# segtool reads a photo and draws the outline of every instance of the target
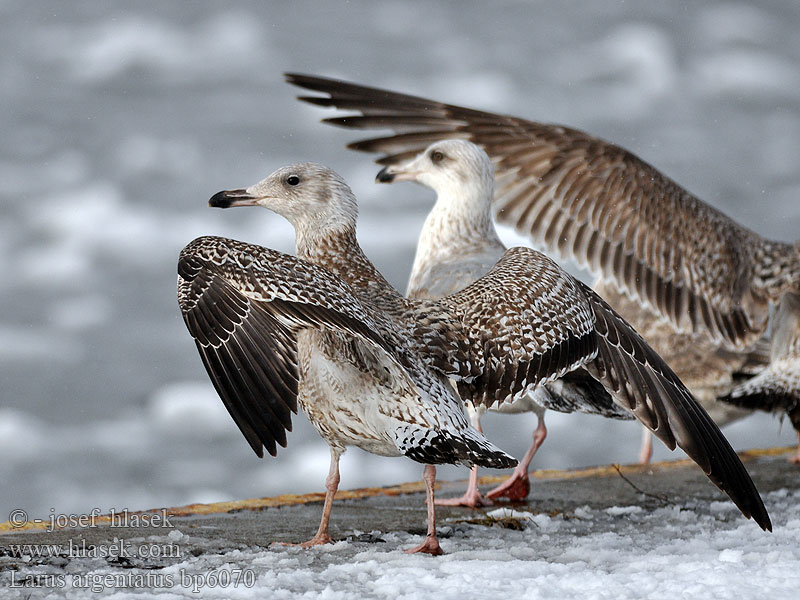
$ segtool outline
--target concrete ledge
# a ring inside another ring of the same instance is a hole
[[[546,511],[586,504],[636,503],[647,499],[640,490],[654,497],[674,498],[677,503],[690,496],[724,500],[724,495],[716,489],[689,459],[639,465],[609,465],[567,470],[538,470],[530,474],[536,481],[527,502],[517,505]],[[46,543],[46,538],[95,539],[103,533],[127,536],[135,533],[140,535],[148,529],[162,527],[164,518],[187,526],[187,520],[203,518],[207,525],[209,519],[216,516],[218,524],[228,515],[239,515],[239,520],[266,520],[260,517],[243,518],[241,513],[302,507],[323,502],[323,492],[302,495],[290,494],[273,497],[145,510],[112,515],[86,515],[81,527],[52,527],[48,519],[36,519],[22,523],[0,522],[0,545],[13,538],[15,544],[27,534],[36,534],[36,543]],[[340,528],[348,506],[376,507],[359,514],[357,529],[381,527],[381,519],[368,514],[381,506],[404,506],[421,514],[424,522],[424,485],[420,480],[394,486],[341,490],[337,493],[332,522],[332,529]],[[738,453],[762,493],[783,487],[796,488],[798,470],[782,458],[795,451],[794,447],[749,450]],[[261,543],[268,543],[271,532],[276,536],[272,541],[296,541],[303,536],[303,531],[314,532],[317,524],[314,510],[302,510],[291,521],[293,526],[281,527],[262,522],[252,525],[258,530]],[[465,485],[465,480],[437,483],[437,494],[444,496],[460,492]],[[482,476],[479,481],[481,486],[493,486],[503,481],[507,475]],[[444,518],[470,510],[440,507],[439,513]],[[393,522],[392,526],[403,528],[410,525]],[[564,494],[565,484],[570,494]],[[418,522],[415,530],[423,525]]]

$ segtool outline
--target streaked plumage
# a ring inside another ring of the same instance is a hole
[[[449,138],[469,139],[482,147],[492,159],[498,180],[494,209],[497,220],[528,236],[537,247],[573,260],[666,321],[679,333],[698,336],[713,347],[749,355],[764,335],[780,331],[793,340],[800,340],[797,314],[789,310],[769,312],[791,295],[800,295],[800,245],[766,240],[697,198],[652,167],[624,149],[574,129],[450,105],[421,98],[320,77],[288,73],[288,82],[328,95],[300,98],[310,103],[355,111],[359,113],[324,120],[330,124],[357,129],[392,129],[394,134],[350,143],[351,149],[384,154],[377,162],[386,166],[409,160],[433,141]],[[800,356],[792,345],[771,342],[770,366],[750,385],[737,385],[720,399],[766,410],[800,403]],[[788,401],[764,400],[777,389]]]
[[[433,189],[437,194],[436,203],[427,217],[419,238],[414,262],[407,289],[407,296],[415,298],[436,298],[458,292],[482,276],[502,257],[506,250],[496,233],[491,214],[494,180],[491,162],[483,150],[471,143],[463,140],[447,140],[434,143],[409,162],[386,167],[376,176],[380,182],[412,181]],[[528,469],[530,462],[547,435],[544,419],[545,406],[564,412],[582,411],[617,418],[633,418],[630,414],[614,403],[608,393],[593,379],[580,371],[574,371],[559,380],[537,387],[532,393],[498,405],[494,409],[506,414],[533,412],[537,414],[538,423],[531,446],[509,479],[488,494],[487,498],[508,497],[514,500],[523,500],[529,492]],[[460,498],[440,500],[439,504],[453,504],[473,507],[486,504],[477,487],[477,467],[473,467],[467,492]],[[480,429],[481,406],[471,413],[474,426]]]
[[[296,232],[298,262],[309,263],[328,271],[333,280],[347,286],[372,321],[361,321],[394,349],[391,353],[377,340],[364,348],[378,347],[395,360],[383,359],[377,369],[385,367],[416,386],[415,401],[429,412],[445,413],[441,421],[448,425],[446,440],[436,429],[415,447],[451,445],[451,454],[466,454],[464,462],[504,464],[514,460],[501,453],[488,462],[481,459],[494,448],[465,421],[460,402],[444,376],[458,380],[462,397],[482,406],[510,400],[582,366],[671,449],[679,445],[736,504],[746,517],[752,516],[763,529],[772,527],[762,501],[739,459],[720,432],[665,363],[647,345],[602,299],[539,252],[523,248],[510,249],[487,274],[460,292],[435,301],[408,300],[388,285],[363,253],[355,238],[356,206],[354,195],[337,173],[318,165],[306,163],[284,167],[251,188],[216,194],[209,203],[216,206],[259,205],[279,213],[292,223]],[[311,322],[304,307],[293,306],[292,319],[277,322],[298,329],[336,333],[334,318]],[[431,467],[426,466],[429,509],[429,540],[435,540]],[[238,358],[227,356],[234,371],[242,360],[265,370],[276,369],[276,364],[261,364],[248,352]],[[269,276],[273,286],[284,294],[297,283],[280,272]],[[241,282],[250,257],[245,256],[230,264],[233,282]],[[252,402],[258,402],[263,391],[258,383],[245,388]],[[383,374],[372,370],[368,375],[371,388],[378,388]],[[406,456],[429,463],[429,452],[416,457],[410,444]],[[468,437],[484,446],[481,452],[470,452]],[[323,521],[336,488],[329,484]],[[233,283],[240,295],[248,296],[249,284]],[[330,481],[339,482],[332,462]],[[268,320],[263,335],[269,337],[271,324]],[[304,400],[311,406],[318,400],[310,396]],[[463,418],[461,430],[450,426]],[[315,418],[335,420],[338,416],[324,415]],[[345,335],[360,339],[355,329]],[[333,370],[342,358],[329,361]],[[299,389],[305,385],[302,368]],[[334,302],[320,303],[329,309]],[[315,286],[313,279],[302,286]]]
[[[789,460],[796,464],[800,464],[800,389],[800,293],[785,293],[781,298],[779,305],[772,320],[772,325],[770,353],[771,359],[768,365],[756,375],[734,388],[720,399],[727,403],[747,409],[755,409],[780,412],[785,411],[798,436],[798,450]]]
[[[507,464],[510,460],[471,431],[448,386],[431,374],[416,354],[402,350],[408,346],[404,331],[357,300],[346,283],[318,266],[262,247],[217,237],[202,237],[192,242],[182,251],[179,261],[178,297],[183,316],[218,392],[256,454],[263,457],[263,449],[276,456],[278,445],[286,447],[285,430],[291,430],[291,412],[296,413],[298,402],[329,444],[340,454],[350,444],[374,453],[389,456],[410,455],[428,462]],[[324,380],[328,387],[341,385],[336,396],[314,387]],[[443,440],[433,439],[434,429]]]
[[[331,471],[326,485],[328,492],[319,532],[307,545],[330,542],[327,523],[338,482],[338,461],[347,446],[353,445],[383,456],[406,456],[424,464],[457,463],[503,468],[517,463],[470,426],[457,397],[443,376],[431,371],[415,351],[406,331],[385,315],[361,303],[344,281],[314,264],[261,247],[222,238],[206,237],[195,240],[182,251],[178,266],[178,297],[181,310],[211,379],[237,425],[258,456],[263,456],[263,447],[274,456],[278,445],[286,446],[285,430],[291,430],[290,414],[299,404],[331,449]],[[426,551],[440,551],[434,534],[420,548]],[[423,316],[417,326],[421,332],[426,328]]]

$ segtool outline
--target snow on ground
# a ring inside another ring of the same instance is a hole
[[[53,565],[22,568],[14,574],[18,581],[28,575],[62,574],[61,584],[49,589],[5,591],[21,598],[63,595],[75,600],[95,596],[89,585],[104,593],[101,597],[120,600],[153,596],[164,598],[317,598],[350,600],[355,597],[409,600],[434,596],[441,599],[522,598],[530,599],[721,598],[769,598],[773,600],[796,598],[800,583],[800,492],[783,489],[763,495],[773,517],[774,533],[762,533],[752,522],[742,518],[730,502],[650,508],[641,506],[579,507],[570,513],[550,515],[498,509],[486,514],[498,522],[521,525],[522,529],[451,522],[441,523],[442,546],[446,554],[441,557],[403,554],[402,549],[419,543],[419,536],[399,531],[362,536],[355,532],[348,540],[309,550],[292,547],[224,549],[224,540],[210,540],[188,534],[179,526],[167,536],[146,538],[151,543],[175,543],[198,554],[159,570],[110,568],[102,559],[71,561],[67,573]],[[128,583],[161,582],[155,587],[112,590],[103,586],[127,579]],[[0,574],[0,584],[9,584],[10,572]]]

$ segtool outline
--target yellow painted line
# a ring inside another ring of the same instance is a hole
[[[538,470],[528,473],[532,477],[543,480],[566,480],[595,477],[618,476],[617,466],[622,474],[631,474],[680,468],[695,465],[691,459],[684,459],[655,462],[644,465],[639,464],[619,465],[605,465],[578,469],[560,470]],[[797,446],[783,447],[745,450],[737,453],[744,463],[758,458],[784,455],[796,451]],[[498,476],[484,476],[478,479],[481,485],[497,484],[505,481],[506,475]]]
[[[193,504],[177,507],[132,511],[125,513],[129,522],[142,515],[163,515],[179,517],[210,514],[233,513],[245,510],[255,511],[273,507],[288,506],[324,501],[325,493],[313,493],[301,495],[293,494],[270,497],[204,504]],[[424,483],[420,481],[380,488],[364,488],[353,490],[341,490],[337,492],[336,499],[357,499],[378,496],[391,496],[424,492]],[[39,520],[26,521],[24,524],[7,521],[0,524],[0,533],[42,531],[50,529],[50,520]],[[113,517],[115,524],[120,522],[120,514],[114,516],[107,514],[94,516],[86,526],[98,526],[111,523]],[[55,527],[56,530],[68,528]]]
[[[163,514],[176,517],[217,514],[233,513],[245,510],[255,511],[275,507],[299,505],[323,501],[325,496],[322,492],[302,495],[290,494],[272,497],[204,504],[193,504],[177,507],[127,512],[128,517]],[[623,474],[630,474],[675,469],[694,465],[690,459],[679,460],[658,462],[645,465],[606,465],[588,468],[564,470],[539,470],[529,473],[532,477],[542,480],[571,480],[585,478],[618,476],[617,466]],[[393,496],[424,492],[424,482],[418,481],[387,487],[375,487],[337,491],[336,500],[355,499],[382,496]],[[743,462],[765,457],[779,456],[797,451],[795,446],[748,450],[737,453]],[[40,520],[19,524],[8,521],[0,523],[0,533],[40,531],[48,529],[50,521]],[[500,476],[482,476],[478,482],[483,485],[495,484],[504,481],[507,475]],[[97,515],[91,522],[95,525],[111,524],[112,515]]]

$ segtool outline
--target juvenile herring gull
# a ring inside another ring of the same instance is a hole
[[[727,362],[712,358],[713,368],[722,368],[720,400],[750,409],[785,411],[800,434],[800,245],[765,239],[716,210],[631,153],[615,145],[570,128],[460,107],[422,98],[321,77],[287,73],[288,82],[328,95],[299,98],[316,105],[352,110],[358,113],[324,120],[330,124],[357,129],[391,129],[395,134],[350,143],[350,149],[384,154],[377,162],[386,166],[409,160],[432,142],[448,138],[465,138],[481,146],[493,160],[498,183],[493,205],[497,222],[513,227],[539,247],[585,267],[612,289],[662,318],[675,332],[694,337],[714,350],[719,349],[741,355]],[[770,347],[767,363],[742,374],[740,370],[765,341]],[[792,461],[800,464],[800,445]],[[629,316],[633,319],[644,312],[632,311]],[[713,388],[716,382],[700,382]],[[689,336],[680,342],[690,344]]]
[[[434,464],[449,463],[504,468],[517,463],[469,425],[457,396],[444,376],[431,369],[416,350],[410,327],[360,300],[348,284],[334,274],[314,263],[258,246],[218,237],[199,237],[181,251],[178,267],[178,298],[182,314],[216,390],[253,450],[262,458],[264,447],[274,457],[278,445],[286,447],[286,430],[291,431],[291,415],[299,404],[332,451],[321,524],[315,536],[302,546],[330,543],[328,524],[339,477],[339,457],[350,445],[384,456],[405,456],[427,465],[424,474],[427,490],[429,532],[424,543],[411,551],[441,553],[436,535],[433,498]],[[249,196],[228,193],[212,198],[212,207],[250,204]],[[416,326],[423,339],[430,324],[422,314]],[[298,228],[298,254],[303,254],[303,246]],[[389,285],[376,278],[375,285]]]
[[[412,181],[433,189],[437,194],[436,202],[426,219],[419,237],[414,263],[408,285],[407,296],[417,298],[436,298],[458,292],[490,270],[506,251],[495,230],[491,214],[494,180],[492,163],[484,151],[470,142],[463,140],[447,140],[432,144],[422,153],[409,162],[385,167],[376,178],[381,182]],[[583,411],[614,418],[629,419],[634,418],[614,402],[601,385],[581,370],[570,372],[560,379],[537,387],[532,393],[493,408],[505,414],[535,412],[538,420],[531,445],[511,476],[499,486],[487,494],[488,499],[504,497],[522,501],[530,491],[528,467],[547,434],[544,417],[546,407],[563,412]],[[467,490],[462,497],[437,500],[438,504],[469,506],[475,507],[492,503],[481,496],[477,483],[477,467],[473,467]],[[479,431],[481,407],[471,413],[473,423]]]
[[[416,551],[440,552],[435,535],[432,463],[449,462],[505,467],[517,462],[491,445],[467,421],[462,404],[445,378],[457,380],[462,399],[486,406],[516,398],[571,371],[584,368],[671,449],[679,445],[746,515],[768,530],[772,526],[760,496],[740,460],[715,425],[667,365],[602,299],[543,255],[529,248],[511,248],[487,274],[460,292],[435,300],[408,300],[390,286],[363,253],[356,239],[357,201],[343,179],[325,166],[303,163],[284,167],[250,188],[219,192],[209,202],[216,207],[259,205],[284,216],[295,227],[297,258],[221,238],[204,238],[183,250],[179,264],[179,298],[184,317],[220,395],[256,452],[286,443],[281,432],[289,427],[275,415],[288,414],[297,399],[332,450],[332,467],[320,531],[310,543],[327,542],[327,521],[335,487],[337,458],[346,445],[357,445],[372,452],[406,456],[426,464],[428,538]]]

